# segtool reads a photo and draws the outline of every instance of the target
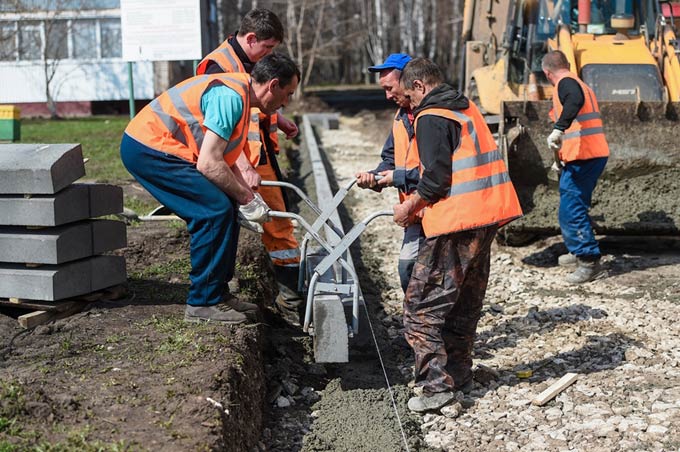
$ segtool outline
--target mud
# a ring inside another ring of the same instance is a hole
[[[590,213],[596,232],[602,234],[612,233],[637,234],[671,234],[676,235],[680,233],[680,186],[677,182],[680,178],[680,168],[667,168],[650,173],[622,179],[616,179],[604,176],[599,182],[593,194],[593,201]],[[557,210],[559,203],[559,193],[556,181],[549,185],[539,185],[533,192],[521,189],[520,194],[526,216],[510,225],[509,230],[532,230],[549,233],[559,233],[557,222]]]

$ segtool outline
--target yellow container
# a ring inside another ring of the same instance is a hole
[[[16,141],[20,140],[20,110],[18,107],[11,105],[0,105],[0,140]]]
[[[5,120],[9,119],[20,120],[20,109],[13,105],[0,105],[0,119]]]

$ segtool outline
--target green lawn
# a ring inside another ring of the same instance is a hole
[[[81,143],[84,157],[90,159],[86,165],[86,179],[101,182],[114,183],[132,178],[122,164],[119,154],[120,141],[124,130],[129,120],[129,116],[98,116],[87,118],[50,120],[46,119],[21,119],[21,143]]]

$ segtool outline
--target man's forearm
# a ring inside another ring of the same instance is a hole
[[[229,167],[223,159],[221,162],[217,161],[206,162],[197,166],[198,171],[230,197],[235,200],[240,204],[245,204],[251,200],[253,196],[252,191],[247,187],[240,174],[237,177],[230,167]]]

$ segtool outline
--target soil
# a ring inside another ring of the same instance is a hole
[[[676,318],[680,311],[680,254],[676,240],[627,242],[603,237],[605,277],[576,288],[567,285],[555,259],[565,250],[559,237],[548,237],[518,249],[494,244],[490,285],[475,349],[475,362],[493,370],[475,369],[476,387],[447,412],[417,416],[407,410],[413,362],[412,352],[402,337],[401,308],[403,298],[395,269],[402,232],[388,217],[373,221],[351,249],[368,309],[367,320],[359,327],[371,333],[369,342],[351,347],[349,364],[314,364],[311,339],[292,320],[272,307],[275,289],[270,263],[258,237],[244,230],[240,237],[237,275],[240,299],[259,303],[262,315],[256,324],[238,327],[184,324],[182,319],[190,266],[186,228],[180,222],[143,222],[128,225],[128,248],[121,252],[127,259],[129,278],[128,295],[118,300],[97,300],[83,313],[30,330],[21,330],[14,317],[25,312],[0,310],[0,451],[55,450],[399,451],[462,450],[678,450],[680,413],[680,383]],[[375,168],[393,111],[359,111],[342,117],[339,131],[317,131],[337,188],[347,183],[357,171]],[[398,199],[392,189],[381,193],[353,188],[341,212],[346,230],[369,213],[390,208]],[[545,408],[527,407],[532,394],[537,394],[566,371],[578,372],[580,381]],[[286,175],[314,199],[311,168],[289,145]],[[133,182],[124,187],[126,195],[150,201]],[[293,210],[308,218],[310,211],[292,196]],[[529,380],[518,379],[515,371],[529,368],[535,372]],[[644,422],[643,431],[630,427]]]
[[[30,330],[22,330],[13,317],[26,311],[4,312],[0,320],[0,419],[15,420],[12,428],[0,428],[0,444],[7,450],[23,450],[44,445],[67,450],[231,450],[228,444],[242,444],[245,451],[256,445],[263,421],[264,381],[262,350],[263,324],[237,328],[204,324],[196,325],[183,323],[184,304],[188,285],[188,235],[184,227],[165,222],[147,222],[128,226],[129,247],[121,253],[126,257],[129,277],[128,293],[123,299],[93,302],[84,313]],[[241,238],[241,261],[257,263],[261,247],[244,233]],[[242,293],[241,298],[262,303],[271,290],[255,289]],[[223,408],[217,408],[209,399],[221,404]]]

